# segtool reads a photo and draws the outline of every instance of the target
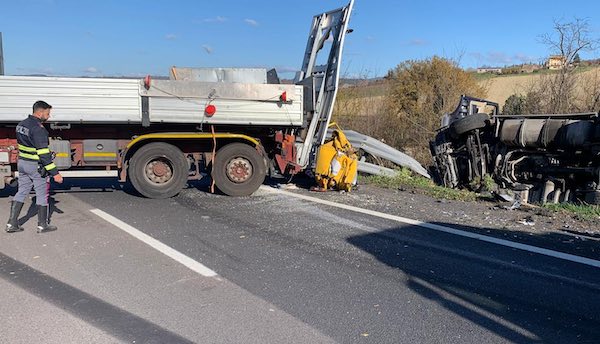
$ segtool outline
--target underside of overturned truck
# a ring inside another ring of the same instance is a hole
[[[514,198],[524,203],[555,203],[580,201],[590,204],[600,204],[600,121],[597,113],[512,115],[500,114],[498,104],[482,99],[462,96],[455,111],[443,116],[442,124],[430,146],[434,164],[433,169],[434,177],[440,185],[455,188],[481,189],[492,180],[495,184],[493,191],[507,199]]]

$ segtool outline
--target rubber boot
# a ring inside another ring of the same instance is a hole
[[[44,206],[38,205],[38,221],[37,232],[40,233],[53,231],[57,230],[57,227],[49,224],[48,222],[49,212],[48,206]]]
[[[10,232],[8,233],[23,231],[23,227],[19,226],[18,219],[24,203],[15,201],[12,201],[10,213],[10,216],[7,224],[6,225],[6,232]]]

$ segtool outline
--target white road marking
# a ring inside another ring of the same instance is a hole
[[[564,260],[600,268],[600,261],[592,259],[534,246],[501,239],[484,235],[435,224],[420,221],[371,210],[334,202],[282,190],[262,185],[261,190],[272,193],[283,194],[292,197],[316,203],[338,208],[398,222],[456,235],[512,248],[534,253]]]
[[[176,250],[170,247],[146,234],[111,215],[99,209],[90,209],[91,212],[124,231],[132,236],[148,245],[167,256],[199,274],[208,277],[216,277],[218,274],[204,265]]]

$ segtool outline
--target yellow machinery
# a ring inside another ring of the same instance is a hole
[[[358,164],[357,157],[350,143],[341,129],[338,127],[333,131],[332,138],[324,143],[318,150],[316,163],[315,174],[316,181],[318,186],[317,190],[324,191],[328,189],[334,189],[348,191],[356,184]]]

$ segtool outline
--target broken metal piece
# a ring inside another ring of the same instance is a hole
[[[417,161],[413,158],[402,152],[374,138],[352,130],[343,130],[346,137],[350,142],[354,149],[363,151],[377,158],[389,161],[399,166],[408,168],[414,172],[422,176],[430,179],[431,177],[426,169]],[[363,161],[359,161],[358,168],[359,171],[367,174],[393,176],[396,172],[392,169]],[[332,129],[327,133],[329,138],[332,134]]]

